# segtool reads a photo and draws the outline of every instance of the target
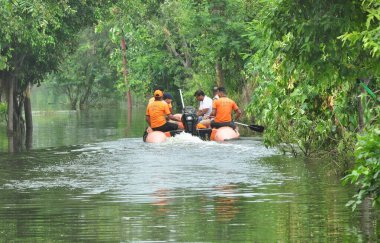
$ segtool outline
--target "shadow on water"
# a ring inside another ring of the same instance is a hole
[[[374,212],[366,209],[370,216],[360,213],[351,213],[349,208],[344,207],[352,193],[341,185],[339,181],[325,174],[323,167],[277,154],[275,150],[266,149],[260,140],[247,138],[227,143],[204,142],[185,133],[162,144],[146,144],[139,138],[124,138],[111,141],[89,143],[80,145],[52,147],[48,149],[36,149],[28,153],[21,153],[13,155],[1,154],[0,187],[0,239],[4,241],[35,241],[56,242],[88,241],[95,242],[146,241],[259,242],[366,242],[376,239],[376,229],[367,226],[375,223]]]

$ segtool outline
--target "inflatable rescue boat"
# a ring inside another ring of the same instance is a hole
[[[151,129],[147,129],[144,134],[143,138],[144,142],[153,143],[158,143],[165,142],[168,137],[174,136],[182,132],[190,133],[194,136],[197,136],[206,141],[218,141],[218,142],[237,139],[241,136],[237,131],[230,127],[212,128],[205,128],[203,129],[197,128],[198,119],[195,108],[190,106],[186,106],[183,110],[183,114],[177,114],[174,116],[181,116],[181,122],[179,122],[179,126],[180,130],[172,131],[169,132],[153,131]]]

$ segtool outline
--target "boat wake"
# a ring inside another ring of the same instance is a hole
[[[166,143],[174,144],[181,143],[206,143],[206,141],[201,140],[199,137],[195,136],[193,136],[189,133],[182,132],[174,137],[169,137],[166,141]]]

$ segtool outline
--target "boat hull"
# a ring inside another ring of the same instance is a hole
[[[158,131],[153,131],[148,133],[145,139],[145,142],[150,143],[161,143],[166,141],[167,137],[167,136],[164,132]]]
[[[236,131],[230,127],[220,127],[222,128],[214,129],[213,130],[211,134],[210,139],[210,140],[220,142],[229,140],[238,139],[240,136],[240,134]]]
[[[215,141],[219,142],[237,139],[241,136],[240,135],[239,133],[233,129],[229,127],[220,127],[222,128],[214,129],[198,129],[197,131],[198,137],[199,137],[203,140]],[[161,143],[166,141],[168,137],[174,136],[182,131],[180,131],[165,132],[148,130],[145,137],[144,136],[144,141],[148,143]]]

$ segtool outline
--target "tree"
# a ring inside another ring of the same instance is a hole
[[[345,33],[340,37],[344,42],[349,41],[353,47],[359,42],[362,45],[363,49],[369,51],[373,57],[380,56],[380,42],[378,34],[380,30],[380,23],[379,25],[380,17],[380,0],[368,1],[361,1],[362,12],[367,13],[366,19],[364,25],[364,21],[354,29],[350,32]]]
[[[104,22],[112,26],[112,35],[115,43],[120,42],[120,34],[124,33],[127,45],[128,69],[128,86],[135,91],[145,92],[156,83],[167,87],[172,90],[178,87],[186,88],[185,97],[191,97],[196,88],[203,88],[209,90],[216,85],[226,85],[234,93],[239,90],[245,81],[245,77],[242,73],[244,63],[240,53],[248,47],[247,39],[244,35],[245,23],[252,15],[248,7],[252,1],[237,1],[223,0],[213,1],[175,0],[160,2],[146,2],[145,1],[117,1],[111,9],[110,14]],[[114,61],[120,71],[122,69],[122,54],[121,50],[115,50]],[[124,82],[119,82],[121,89],[127,90]]]
[[[60,1],[62,2],[34,0],[36,1],[14,1],[0,0],[0,23],[2,27],[0,31],[0,87],[2,87],[1,94],[6,96],[8,107],[8,121],[9,149],[13,151],[13,139],[15,135],[20,148],[20,136],[23,132],[25,128],[25,122],[22,116],[22,109],[26,100],[26,126],[29,130],[32,128],[31,109],[29,100],[30,96],[29,93],[30,85],[39,84],[45,74],[50,71],[55,69],[64,54],[71,49],[72,41],[72,37],[77,31],[79,26],[90,25],[95,21],[94,14],[96,7],[101,5],[102,1]],[[30,130],[27,134],[31,134]]]
[[[58,71],[49,75],[48,81],[50,88],[57,90],[61,94],[65,94],[68,98],[72,109],[76,110],[79,104],[79,109],[83,109],[91,104],[94,105],[98,102],[104,102],[106,98],[113,98],[118,96],[115,87],[115,81],[117,78],[117,72],[109,65],[109,56],[114,47],[109,40],[107,30],[96,34],[92,28],[87,28],[78,33],[78,48],[72,53],[67,55],[59,66]]]
[[[358,99],[358,103],[361,110],[360,123],[361,127],[360,131],[362,134],[358,135],[358,140],[355,147],[355,168],[343,179],[347,183],[351,183],[357,185],[359,189],[352,199],[348,204],[354,210],[368,197],[373,198],[373,205],[379,206],[379,179],[378,175],[380,171],[380,146],[380,132],[379,117],[380,113],[379,100],[376,96],[368,97],[364,89]],[[362,1],[362,11],[367,14],[365,24],[363,23],[350,32],[345,33],[339,37],[343,42],[351,47],[361,46],[365,52],[369,52],[372,57],[371,60],[377,60],[380,55],[380,42],[378,34],[380,29],[380,1]],[[369,73],[370,78],[363,80],[358,79],[361,82],[365,81],[367,85],[370,84],[379,91],[380,87],[380,81],[378,77],[374,77],[377,73]],[[366,123],[363,121],[366,117]]]
[[[261,21],[252,22],[252,32],[253,48],[258,51],[251,57],[248,72],[255,73],[255,79],[258,84],[252,104],[249,111],[258,115],[259,120],[267,125],[265,140],[268,145],[286,144],[286,149],[290,148],[294,154],[302,153],[308,156],[315,151],[336,149],[344,154],[352,152],[355,141],[355,134],[358,127],[358,114],[355,108],[356,98],[359,92],[356,83],[358,77],[378,76],[379,72],[378,60],[372,58],[358,45],[350,47],[345,46],[338,38],[345,32],[359,28],[365,24],[365,14],[362,10],[359,2],[333,1],[301,1],[287,0],[276,3],[269,3],[263,8],[271,14],[263,13]]]

